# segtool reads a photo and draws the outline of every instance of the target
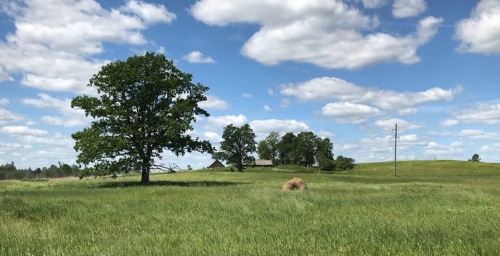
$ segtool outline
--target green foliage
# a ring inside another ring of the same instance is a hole
[[[263,141],[260,141],[257,148],[257,152],[260,159],[271,159],[271,152],[269,147],[265,140],[261,140]]]
[[[301,132],[294,138],[293,143],[293,149],[291,153],[293,158],[293,164],[301,164],[305,166],[312,166],[315,162],[314,156],[316,149],[316,142],[317,138],[314,133],[309,131],[310,132]]]
[[[296,136],[291,132],[288,132],[283,136],[277,145],[279,152],[280,160],[281,164],[291,164],[293,159],[292,158],[292,152],[294,148],[294,140]]]
[[[354,167],[355,160],[352,158],[344,157],[341,155],[339,155],[335,161],[336,167],[336,169],[341,170],[352,170]]]
[[[238,172],[242,172],[244,163],[249,163],[255,161],[254,157],[250,155],[256,151],[255,140],[256,135],[255,134],[248,124],[246,124],[241,127],[237,127],[232,124],[225,126],[223,133],[221,145],[219,150],[213,154],[213,158],[226,161],[227,163],[236,165],[238,169]]]
[[[95,118],[90,127],[71,135],[76,142],[74,148],[78,153],[77,162],[85,165],[93,163],[96,170],[107,170],[114,176],[122,171],[129,172],[139,166],[142,171],[141,183],[149,183],[149,175],[151,168],[155,168],[155,158],[161,159],[161,155],[166,148],[178,156],[192,151],[211,152],[213,149],[208,141],[201,141],[190,136],[187,132],[193,130],[192,123],[196,121],[195,116],[209,116],[208,112],[200,108],[197,104],[208,99],[203,95],[209,88],[202,85],[191,83],[192,75],[181,71],[175,67],[172,60],[167,60],[163,54],[147,53],[142,56],[133,56],[124,61],[117,60],[102,67],[100,71],[90,79],[88,86],[95,87],[101,97],[79,96],[72,100],[71,107],[83,109],[86,114]]]
[[[476,162],[480,162],[481,159],[480,158],[478,154],[474,154],[471,159],[467,160],[469,161]]]
[[[318,168],[319,166],[320,170],[328,171],[332,171],[336,169],[336,162],[326,157],[325,157],[323,153],[318,151],[315,155],[315,157],[318,163]]]

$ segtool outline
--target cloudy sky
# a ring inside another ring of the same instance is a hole
[[[97,1],[93,0],[1,0],[0,6],[0,164],[14,161],[18,167],[43,167],[59,161],[73,164],[76,158],[71,134],[88,126],[91,121],[79,110],[70,108],[71,98],[83,94],[95,94],[95,90],[86,86],[89,79],[103,64],[147,51],[162,53],[173,60],[181,70],[193,74],[195,81],[210,87],[204,107],[212,115],[196,122],[194,133],[201,138],[210,140],[217,147],[224,125],[249,123],[261,140],[271,131],[292,132],[311,131],[334,142],[334,154],[352,157],[358,162],[389,161],[393,156],[392,128],[398,123],[400,140],[398,150],[399,160],[453,159],[466,160],[477,152],[485,162],[500,162],[500,0],[427,1],[423,0],[180,0],[169,1],[149,0]],[[189,164],[196,168],[209,165],[211,156],[195,153],[179,158],[167,153],[163,162],[176,163],[183,169]]]

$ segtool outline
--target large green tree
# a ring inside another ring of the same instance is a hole
[[[218,151],[213,154],[213,158],[223,160],[229,163],[237,166],[239,172],[242,172],[244,163],[251,162],[255,161],[255,158],[250,154],[256,152],[256,147],[255,134],[248,124],[246,124],[241,127],[237,127],[231,124],[224,128],[223,134],[222,136],[223,140]]]
[[[294,148],[293,141],[296,137],[292,132],[288,132],[283,136],[277,145],[279,152],[279,157],[281,164],[291,164],[292,160],[292,156],[291,154]]]
[[[193,138],[186,133],[193,129],[192,123],[196,121],[195,116],[209,116],[208,112],[199,107],[197,104],[208,99],[203,95],[209,88],[199,84],[192,84],[192,75],[181,71],[175,67],[172,60],[166,59],[164,55],[149,52],[142,56],[135,55],[124,61],[117,60],[102,67],[100,71],[90,79],[88,86],[96,88],[100,96],[92,97],[87,95],[75,97],[71,103],[71,107],[82,109],[95,119],[89,127],[71,135],[76,142],[74,148],[78,153],[77,162],[85,165],[93,163],[96,170],[107,170],[114,176],[121,171],[128,172],[138,165],[141,169],[142,174],[141,183],[148,183],[151,169],[162,166],[155,164],[155,158],[161,159],[161,155],[166,148],[178,156],[192,151],[207,152],[212,152],[213,148],[208,141],[201,141],[197,138]]]
[[[293,140],[293,149],[291,153],[293,160],[294,164],[301,164],[305,166],[313,165],[315,162],[314,156],[316,152],[317,146],[317,138],[312,131],[307,132],[300,132]]]
[[[259,142],[257,148],[257,153],[260,159],[271,159],[271,152],[269,147],[266,141],[264,140],[263,140]]]

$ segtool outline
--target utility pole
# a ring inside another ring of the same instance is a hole
[[[395,129],[393,129],[394,137],[390,137],[393,138],[394,138],[394,177],[397,177],[397,141],[399,137],[398,138],[397,122],[395,125]]]

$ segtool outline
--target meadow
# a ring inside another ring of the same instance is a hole
[[[243,173],[229,172],[227,168],[151,175],[151,185],[143,186],[139,184],[140,176],[123,176],[114,180],[110,178],[92,178],[73,181],[0,181],[0,255],[497,255],[500,250],[500,164],[447,161],[412,161],[398,163],[398,177],[393,177],[393,163],[358,164],[352,171],[327,173],[308,168],[282,167],[269,169],[249,168]],[[291,177],[302,177],[307,184],[308,191],[282,191],[281,186]]]

